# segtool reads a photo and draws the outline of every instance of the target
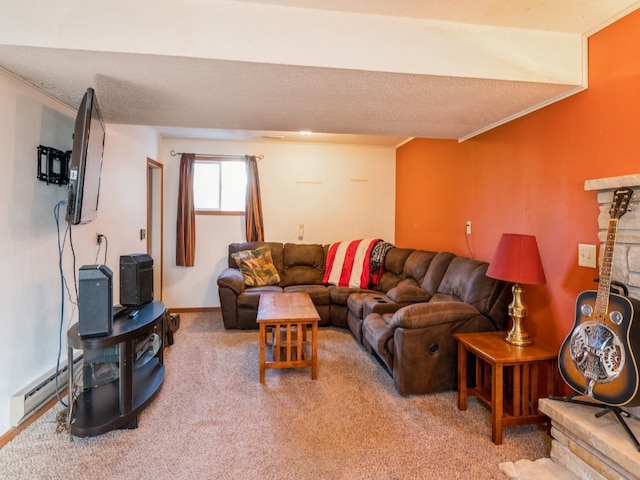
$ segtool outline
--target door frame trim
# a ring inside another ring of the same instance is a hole
[[[154,287],[154,291],[159,293],[157,299],[162,301],[163,275],[163,259],[164,255],[163,251],[164,239],[164,167],[162,163],[147,157],[146,185],[147,213],[147,234],[146,243],[147,253],[151,252],[151,235],[149,234],[151,227],[151,217],[150,219],[151,209],[150,188],[151,176],[150,171],[153,169],[159,169],[160,173],[160,194],[159,217],[160,221],[159,230],[160,238],[159,242],[160,254],[159,265],[153,268],[159,268],[159,274],[160,284],[158,288]]]

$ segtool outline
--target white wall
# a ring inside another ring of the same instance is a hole
[[[175,260],[176,203],[179,173],[179,156],[171,157],[169,151],[235,155],[265,155],[258,163],[264,216],[265,239],[269,241],[328,244],[335,241],[378,237],[390,242],[394,242],[395,214],[395,147],[302,143],[266,142],[231,142],[227,141],[162,138],[159,157],[165,166],[164,302],[171,308],[220,307],[216,279],[227,263],[228,243],[245,241],[244,216],[196,216],[196,258],[194,267],[176,267]],[[298,224],[304,224],[305,235],[303,241],[297,241]]]
[[[0,184],[0,294],[2,308],[0,324],[0,435],[10,429],[9,397],[55,366],[59,348],[59,333],[61,322],[61,293],[56,226],[53,213],[55,205],[67,196],[67,188],[47,184],[36,179],[37,145],[43,145],[65,150],[71,149],[75,112],[0,69],[0,146],[2,150]],[[146,225],[146,158],[157,156],[158,138],[153,128],[107,125],[103,172],[98,217],[94,222],[71,228],[77,268],[96,262],[97,250],[94,234],[99,231],[107,236],[108,252],[106,263],[114,273],[114,302],[119,302],[118,260],[121,254],[145,251],[146,243],[139,240],[139,229]],[[77,309],[73,309],[65,291],[63,324],[62,359],[66,358],[66,331],[69,325],[77,321]],[[72,254],[68,241],[63,256],[64,273],[69,283],[73,282]],[[63,234],[66,227],[63,208],[61,214],[61,229]],[[104,248],[99,252],[98,263],[104,262]]]

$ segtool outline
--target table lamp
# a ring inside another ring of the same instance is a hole
[[[544,284],[546,281],[535,236],[519,234],[503,234],[497,247],[486,274],[489,277],[510,282],[514,284],[512,288],[513,298],[508,310],[513,322],[512,326],[505,337],[505,341],[516,346],[527,346],[533,344],[530,336],[523,328],[522,324],[527,315],[527,308],[522,299],[524,289],[520,284]]]

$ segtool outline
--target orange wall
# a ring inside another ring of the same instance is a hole
[[[573,325],[575,300],[580,291],[596,289],[593,278],[598,276],[598,270],[577,266],[577,243],[599,244],[597,192],[584,190],[584,180],[640,173],[640,9],[589,38],[589,88],[585,91],[464,142],[415,139],[397,150],[396,241],[397,246],[449,251],[489,262],[502,232],[531,234],[536,235],[547,280],[547,285],[526,286],[525,299],[530,311],[525,326],[535,341],[558,348]],[[472,220],[472,233],[468,247],[465,238],[465,220]]]

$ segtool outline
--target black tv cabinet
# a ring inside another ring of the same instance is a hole
[[[79,437],[90,437],[100,435],[114,429],[137,428],[138,415],[155,397],[163,383],[165,372],[163,361],[164,345],[161,344],[155,356],[139,367],[135,365],[136,343],[146,335],[157,333],[163,343],[165,305],[159,301],[153,301],[143,306],[129,309],[138,311],[135,317],[131,317],[125,312],[114,319],[111,335],[91,337],[81,337],[78,332],[78,323],[74,324],[67,332],[69,376],[68,387],[68,400],[71,411],[69,418],[70,433]],[[117,357],[118,379],[113,381],[89,388],[84,387],[77,397],[73,399],[73,350],[93,351],[117,346]]]

